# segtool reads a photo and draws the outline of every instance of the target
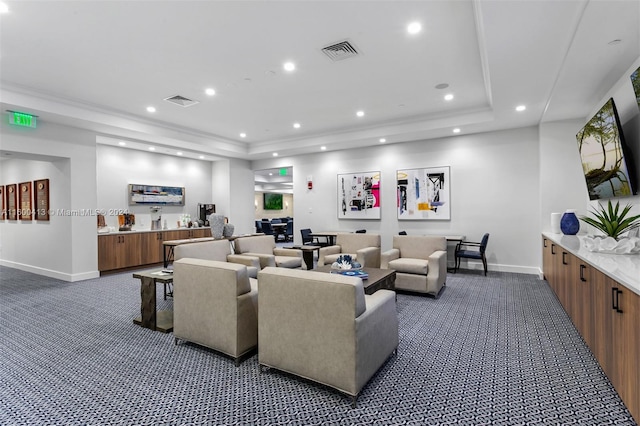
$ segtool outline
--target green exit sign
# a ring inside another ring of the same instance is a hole
[[[282,176],[286,176],[287,174],[287,168],[282,168],[280,169],[279,170],[279,174]]]
[[[19,112],[9,111],[10,117],[9,115],[9,120],[10,124],[13,124],[19,126],[25,127],[36,128],[36,116],[30,114]]]

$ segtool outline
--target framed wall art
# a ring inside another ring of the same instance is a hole
[[[449,166],[429,168],[397,170],[397,216],[399,220],[450,220],[450,170]]]
[[[7,215],[6,213],[5,192],[5,187],[4,185],[0,185],[0,202],[1,206],[0,216],[0,220],[5,220]]]
[[[42,179],[34,181],[35,201],[34,212],[35,220],[42,221],[47,221],[50,219],[49,212],[49,179]]]
[[[7,220],[17,220],[17,184],[10,184],[5,187],[6,192],[7,208]]]
[[[338,212],[338,219],[380,219],[381,215],[380,194],[380,171],[374,171],[370,172],[365,172],[338,174],[337,178]]]
[[[32,220],[33,216],[32,205],[32,182],[31,181],[19,183],[18,188],[19,205],[18,214],[18,219],[26,221],[28,220]]]
[[[129,205],[135,205],[139,204],[148,205],[168,205],[185,206],[185,187],[179,187],[161,186],[149,185],[129,184],[128,190],[129,196]]]

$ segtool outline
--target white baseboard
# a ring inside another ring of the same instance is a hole
[[[538,275],[539,278],[542,279],[542,273],[539,267],[529,267],[525,266],[511,265],[494,264],[488,263],[488,273],[493,271],[502,272],[517,273],[533,275]],[[478,262],[479,263],[474,262],[472,263],[468,263],[465,265],[461,265],[461,269],[479,270],[484,271],[482,263]]]
[[[13,268],[32,273],[69,282],[75,282],[99,277],[100,275],[99,271],[92,271],[75,274],[71,274],[30,265],[10,261],[0,260],[0,265]]]

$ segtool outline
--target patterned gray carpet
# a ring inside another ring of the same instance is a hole
[[[439,300],[399,293],[400,343],[397,356],[390,359],[364,389],[354,410],[348,398],[328,388],[274,371],[260,375],[255,355],[236,368],[232,360],[191,344],[174,345],[172,335],[148,330],[132,324],[132,319],[139,314],[139,282],[126,273],[75,283],[66,283],[0,266],[0,425],[466,425],[582,425],[635,424],[545,282],[533,276],[492,272],[488,278],[473,272],[449,274],[446,290]],[[159,287],[159,299],[165,307],[171,307],[171,300],[163,302]]]

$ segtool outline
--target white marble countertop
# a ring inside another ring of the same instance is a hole
[[[210,228],[208,227],[194,227],[190,228],[186,227],[177,228],[161,229],[132,229],[128,231],[119,231],[117,228],[112,231],[105,227],[106,228],[99,228],[97,233],[100,235],[130,234],[135,233],[165,232],[170,231],[194,230],[203,229]]]
[[[584,235],[572,236],[547,232],[543,232],[542,235],[554,243],[560,246],[587,263],[637,294],[640,295],[640,254],[607,254],[588,251],[583,244]]]

